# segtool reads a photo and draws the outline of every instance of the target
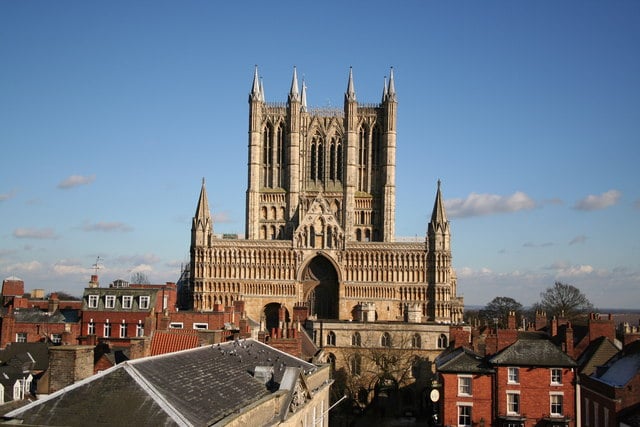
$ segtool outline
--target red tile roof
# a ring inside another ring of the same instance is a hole
[[[200,344],[198,335],[193,331],[155,331],[151,341],[151,354],[152,356],[184,350],[198,347]]]

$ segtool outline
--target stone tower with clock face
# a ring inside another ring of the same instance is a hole
[[[246,227],[244,239],[229,239],[215,234],[204,181],[192,226],[190,277],[190,308],[209,312],[216,304],[231,305],[236,301],[243,301],[247,316],[263,323],[267,330],[300,318],[342,320],[456,323],[462,321],[463,301],[456,294],[456,278],[451,263],[450,232],[439,182],[425,240],[395,242],[395,189],[397,100],[393,69],[384,83],[380,103],[362,103],[357,99],[353,71],[349,70],[343,108],[315,108],[307,105],[307,86],[299,83],[295,68],[286,102],[267,102],[262,81],[256,68],[249,96],[248,181],[246,196]]]

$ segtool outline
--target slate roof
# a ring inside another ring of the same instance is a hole
[[[124,362],[100,373],[17,410],[10,412],[5,416],[21,419],[26,424],[84,426],[88,419],[105,426],[135,425],[140,426],[211,425],[271,394],[275,389],[269,385],[279,386],[288,367],[299,368],[304,374],[316,370],[315,366],[252,339],[220,344]],[[253,374],[258,366],[269,366],[273,368],[273,384],[254,378]]]
[[[598,380],[614,387],[623,387],[636,376],[640,374],[640,353],[629,354],[622,357],[609,363],[602,371],[598,370],[596,374],[592,376]]]
[[[596,367],[603,365],[619,352],[618,348],[606,337],[599,337],[599,338],[591,342],[584,351],[578,360],[578,364],[581,368],[580,372],[587,375],[591,375],[596,369]]]
[[[30,357],[35,360],[35,364],[33,368],[34,371],[43,371],[47,369],[49,364],[48,347],[47,343],[43,342],[29,343],[22,343],[12,342],[4,350],[0,351],[0,364],[5,364],[18,355],[29,353]]]
[[[27,323],[64,323],[66,319],[64,315],[59,311],[52,313],[46,312],[41,310],[37,308],[17,308],[12,312],[16,322]]]
[[[513,344],[499,352],[489,360],[491,364],[500,365],[529,366],[572,367],[578,366],[573,359],[563,352],[550,341],[541,339],[529,340],[531,339],[519,339]]]
[[[495,372],[485,361],[483,357],[469,349],[463,347],[459,347],[449,353],[437,358],[435,362],[438,371],[448,373],[470,373],[487,374]]]

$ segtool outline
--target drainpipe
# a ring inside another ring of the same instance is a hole
[[[576,410],[575,408],[576,413],[575,414],[576,426],[580,426],[582,425],[581,420],[581,393],[580,378],[578,373],[576,369],[575,375],[576,393],[575,392],[576,404]],[[572,370],[573,372],[573,367]]]

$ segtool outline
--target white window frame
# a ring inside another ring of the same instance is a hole
[[[473,395],[472,386],[473,388],[472,376],[470,375],[458,375],[458,396],[471,396]],[[462,388],[467,388],[469,392],[464,392]]]
[[[506,407],[507,415],[514,415],[518,416],[520,415],[521,407],[520,392],[518,391],[507,391],[506,395],[507,399],[507,405]],[[511,410],[511,405],[517,405],[517,411],[515,411]],[[513,396],[515,401],[511,402],[510,401],[510,397]]]
[[[563,372],[562,368],[551,368],[550,371],[550,381],[551,385],[562,385],[562,372]]]
[[[519,367],[510,367],[506,368],[508,369],[507,374],[508,372],[507,383],[510,384],[520,384]]]
[[[19,332],[17,333],[16,334],[16,341],[14,342],[21,343],[26,343],[28,339],[28,334],[25,332]]]
[[[87,325],[87,335],[95,335],[95,324],[93,319],[90,319],[90,320]]]
[[[98,307],[99,295],[95,294],[92,294],[88,296],[88,308],[96,308]]]
[[[195,322],[192,327],[196,330],[207,330],[208,328],[208,323],[201,323]]]
[[[144,325],[143,325],[141,320],[139,320],[137,325],[136,326],[136,336],[139,337],[143,337],[144,335]]]
[[[183,329],[184,327],[184,326],[183,322],[172,322],[169,324],[169,328],[172,329]]]
[[[125,309],[131,309],[133,305],[133,296],[131,295],[126,295],[122,296],[122,308]]]
[[[563,393],[550,393],[550,416],[553,417],[561,417],[563,416],[564,408],[564,398]],[[559,405],[560,407],[560,412],[554,412],[554,405]],[[558,404],[558,402],[554,402],[554,399],[558,399],[559,398],[560,400]]]
[[[112,327],[111,329],[111,324],[108,318],[106,320],[103,326],[103,337],[111,337]]]
[[[146,295],[142,295],[144,296],[139,296],[139,308],[143,310],[145,310],[149,309],[150,305],[150,296]]]
[[[22,391],[22,387],[21,380],[16,380],[16,381],[13,386],[13,400],[17,401],[22,399],[21,393]]]
[[[111,309],[115,308],[116,295],[106,295],[105,298],[105,309]]]
[[[51,342],[55,344],[60,344],[62,341],[62,334],[56,333],[52,333],[50,336]]]
[[[472,404],[458,403],[457,406],[458,410],[457,411],[457,426],[460,427],[470,427],[473,425],[472,422],[473,413]],[[468,416],[467,414],[463,415],[468,418],[468,423],[461,423],[460,420],[461,416],[463,416],[462,411],[462,408],[469,411]]]
[[[119,328],[120,330],[120,338],[126,338],[127,336],[127,325],[124,319],[123,319],[122,323],[121,323]]]

